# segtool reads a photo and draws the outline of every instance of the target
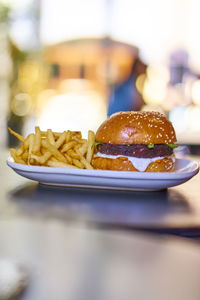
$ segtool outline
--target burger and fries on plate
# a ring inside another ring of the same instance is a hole
[[[35,127],[35,133],[31,133],[25,138],[11,129],[9,129],[10,133],[14,135],[20,140],[21,144],[17,149],[11,148],[10,152],[15,163],[30,165],[53,167],[88,169],[97,169],[123,171],[150,172],[173,172],[175,165],[175,159],[174,150],[177,146],[176,134],[172,125],[163,114],[156,112],[140,112],[131,111],[127,112],[120,112],[114,114],[104,121],[95,134],[93,131],[89,130],[87,139],[82,138],[81,131],[65,131],[61,133],[53,132],[50,128],[46,131],[41,131],[39,127]]]

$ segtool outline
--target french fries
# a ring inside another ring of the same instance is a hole
[[[24,137],[14,131],[10,128],[8,128],[9,132],[13,135],[17,137],[21,142],[24,142],[25,138],[24,140]]]
[[[10,148],[10,153],[15,162],[22,164],[44,166],[61,168],[88,169],[93,169],[91,162],[94,150],[95,135],[93,131],[89,130],[88,133],[88,139],[83,139],[80,131],[75,131],[53,132],[50,128],[46,131],[41,131],[38,125],[35,128],[35,132],[28,135],[26,138],[9,128],[10,133],[14,135],[21,143],[18,149]]]
[[[51,129],[48,129],[47,132],[47,137],[49,141],[52,145],[55,145],[55,142],[53,133]]]
[[[24,160],[19,156],[16,154],[16,149],[12,148],[10,148],[10,151],[11,155],[16,163],[25,164]]]
[[[38,153],[36,152],[40,151],[41,135],[41,133],[39,127],[37,127],[39,126],[35,127],[35,135],[34,139],[35,139],[33,147],[33,153]]]
[[[89,162],[91,161],[93,153],[93,148],[95,147],[93,147],[95,140],[95,135],[93,131],[89,130],[88,133],[88,147],[86,156],[86,160]]]

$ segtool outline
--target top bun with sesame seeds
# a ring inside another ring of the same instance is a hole
[[[99,128],[96,133],[96,141],[103,143],[120,144],[146,144],[144,145],[153,144],[172,144],[176,143],[176,135],[173,127],[171,122],[162,114],[158,112],[146,111],[143,112],[129,111],[112,114],[107,120],[105,120]]]
[[[112,115],[102,123],[96,133],[96,150],[92,162],[95,169],[100,169],[132,171],[161,172],[168,172],[173,170],[175,165],[175,159],[173,149],[178,146],[176,144],[176,135],[172,123],[162,114],[158,112],[146,111],[142,112],[130,111],[119,112]]]

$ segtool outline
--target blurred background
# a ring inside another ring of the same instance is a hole
[[[199,149],[200,139],[200,43],[199,35],[200,21],[199,15],[200,5],[199,0],[139,0],[36,0],[0,0],[0,128],[1,134],[0,147],[15,146],[16,139],[10,136],[7,130],[8,126],[24,135],[33,130],[37,124],[44,130],[51,127],[54,131],[67,130],[81,130],[85,136],[88,129],[96,130],[100,124],[108,115],[121,110],[155,110],[163,112],[172,121],[176,131],[179,143],[189,145],[195,149]]]

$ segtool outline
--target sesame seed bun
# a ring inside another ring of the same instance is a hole
[[[115,113],[102,123],[96,133],[96,141],[103,143],[120,144],[173,144],[177,141],[175,132],[173,127],[171,123],[163,114],[156,112],[141,112],[130,111],[124,112]]]

